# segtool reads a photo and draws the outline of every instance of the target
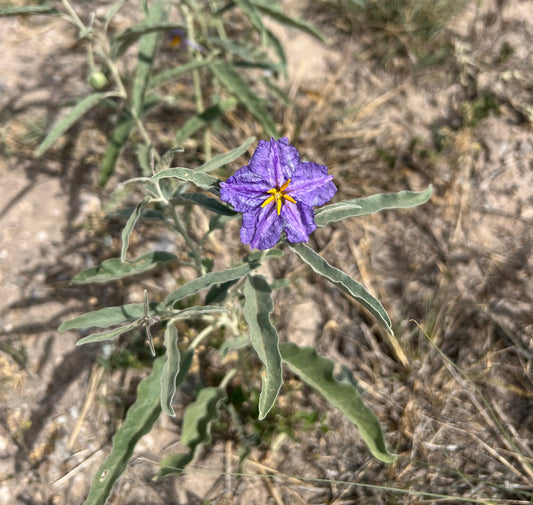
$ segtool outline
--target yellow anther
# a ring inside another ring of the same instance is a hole
[[[297,203],[295,199],[289,195],[285,193],[289,185],[291,180],[289,178],[280,188],[276,187],[271,189],[267,191],[267,194],[272,195],[265,199],[261,206],[264,207],[270,204],[275,202],[276,210],[279,217],[281,210],[284,200],[295,204]]]

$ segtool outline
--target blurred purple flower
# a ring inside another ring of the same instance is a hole
[[[220,197],[223,201],[230,203],[236,211],[243,213],[243,221],[240,233],[241,242],[261,250],[272,248],[279,240],[283,230],[288,240],[294,243],[308,241],[309,235],[316,229],[313,206],[324,204],[332,198],[337,189],[332,181],[333,176],[327,174],[327,167],[311,162],[302,162],[297,149],[289,143],[285,137],[278,140],[260,141],[249,165],[241,168],[231,177],[221,184]]]
[[[167,38],[169,41],[171,47],[176,48],[184,48],[186,45],[196,50],[201,51],[204,49],[195,42],[191,40],[186,37],[186,33],[183,29],[175,28],[167,32]]]

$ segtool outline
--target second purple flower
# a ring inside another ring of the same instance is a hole
[[[242,167],[231,177],[220,184],[220,198],[232,205],[235,211],[244,213],[240,236],[242,242],[260,250],[269,249],[279,241],[282,231],[285,231],[287,238],[290,242],[307,242],[310,234],[316,229],[313,206],[322,205],[330,200],[337,190],[332,180],[333,176],[327,174],[327,167],[311,162],[302,162],[297,149],[289,143],[285,137],[278,140],[260,141],[249,165]]]

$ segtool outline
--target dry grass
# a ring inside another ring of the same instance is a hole
[[[453,49],[445,63],[428,70],[413,69],[409,54],[395,54],[403,72],[395,73],[364,53],[373,31],[360,38],[342,18],[316,13],[331,39],[322,76],[310,75],[301,64],[287,85],[293,104],[278,115],[279,124],[306,157],[327,164],[339,185],[339,199],[381,192],[436,187],[431,203],[417,209],[390,212],[342,223],[315,233],[310,244],[336,266],[358,278],[385,303],[395,325],[396,339],[389,339],[359,307],[313,275],[290,256],[272,265],[272,276],[290,278],[293,286],[276,294],[276,315],[283,338],[316,346],[321,353],[352,370],[366,400],[379,417],[392,450],[400,455],[395,465],[387,466],[373,460],[353,427],[311,391],[289,384],[286,390],[292,410],[325,412],[330,430],[325,434],[318,424],[310,431],[297,432],[298,442],[281,436],[268,445],[256,444],[243,467],[239,467],[240,438],[218,432],[214,448],[200,456],[186,476],[154,485],[149,480],[162,454],[174,452],[179,426],[165,418],[142,442],[111,503],[252,503],[330,504],[429,503],[531,503],[533,494],[532,275],[533,221],[533,143],[531,139],[532,61],[525,48],[533,46],[531,17],[522,14],[528,3],[516,0],[499,9],[499,2],[468,6],[460,20],[447,21],[446,30]],[[73,338],[47,351],[45,335],[53,341],[57,321],[51,320],[31,332],[30,324],[5,331],[11,340],[2,367],[2,441],[13,463],[14,475],[4,472],[2,485],[13,503],[79,503],[97,466],[109,448],[109,437],[132,401],[141,372],[131,367],[107,372],[97,364],[97,351],[73,352]],[[82,311],[79,300],[106,303],[135,297],[138,290],[126,285],[111,291],[68,289],[65,270],[81,268],[87,232],[69,228],[70,265],[58,261],[66,252],[56,245],[56,264],[41,264],[52,299]],[[72,193],[90,194],[91,177],[72,168],[77,159],[83,159],[88,145],[81,136],[74,151],[65,151],[64,167],[46,176],[61,175]],[[240,109],[228,116],[232,131],[213,134],[213,150],[222,151],[253,132]],[[8,118],[7,148],[17,150],[34,132],[23,116]],[[220,265],[243,246],[220,235],[210,250]],[[118,232],[113,226],[92,231],[91,240],[99,242],[90,252],[97,260]],[[180,409],[190,398],[212,356],[206,350],[194,376],[179,394]],[[19,343],[32,350],[28,364],[20,363],[14,374],[14,349]],[[172,276],[165,274],[150,283],[151,292],[163,293]],[[79,209],[71,215],[86,221],[98,211]],[[483,109],[483,96],[493,97],[497,106]],[[89,135],[99,150],[99,134]],[[4,381],[16,378],[16,388]],[[10,125],[23,125],[21,133]]]

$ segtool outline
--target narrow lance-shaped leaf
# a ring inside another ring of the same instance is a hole
[[[58,329],[59,332],[75,329],[81,329],[97,327],[100,328],[106,328],[116,325],[130,322],[134,322],[142,318],[145,314],[143,303],[135,303],[118,306],[108,307],[86,313],[69,320],[62,323]],[[152,302],[149,305],[149,316],[163,315],[166,310],[163,304]]]
[[[194,171],[207,173],[217,169],[235,160],[245,153],[248,149],[251,144],[256,140],[256,137],[249,137],[245,142],[238,147],[226,153],[218,155],[205,163]]]
[[[373,314],[389,333],[393,334],[390,318],[380,302],[367,291],[365,287],[339,269],[333,267],[322,257],[306,245],[302,243],[289,244],[289,246],[296,254],[316,272],[337,286],[343,291],[355,299],[372,314]]]
[[[138,61],[133,85],[132,100],[132,105],[137,117],[141,117],[143,111],[145,95],[157,48],[158,42],[158,32],[151,32],[147,29],[140,39]],[[156,1],[150,5],[147,17],[147,24],[151,25],[155,25],[163,21],[166,15],[167,7],[166,2],[160,1]]]
[[[111,452],[95,474],[89,495],[83,505],[104,505],[115,483],[125,470],[129,460],[137,443],[144,434],[148,433],[161,414],[160,389],[160,382],[165,360],[163,356],[154,361],[152,373],[139,384],[136,402],[129,409],[124,421],[117,431],[113,438],[113,447]],[[185,378],[190,368],[194,351],[188,350],[182,354],[180,371],[176,379],[176,386],[180,385]]]
[[[326,398],[331,404],[342,412],[358,429],[361,436],[374,456],[381,461],[388,463],[394,462],[397,456],[387,451],[383,434],[376,416],[364,403],[356,388],[347,382],[338,382],[333,376],[334,362],[318,355],[314,348],[308,347],[300,347],[291,343],[281,343],[280,349],[283,360],[296,375]]]
[[[244,78],[234,70],[230,64],[221,62],[213,64],[209,67],[214,75],[217,79],[227,91],[235,95],[243,105],[247,108],[250,113],[261,125],[267,135],[277,137],[278,135],[277,129],[273,119],[256,94],[252,91]]]
[[[175,416],[175,412],[173,408],[172,403],[176,390],[176,379],[180,370],[180,352],[178,346],[178,332],[176,328],[173,324],[169,324],[165,329],[164,338],[164,345],[166,349],[166,359],[161,378],[161,386],[160,399],[162,408],[165,413],[171,416]]]
[[[58,140],[60,136],[64,133],[87,112],[99,103],[105,99],[112,96],[118,96],[114,91],[109,93],[95,93],[83,98],[62,118],[55,123],[50,132],[40,145],[37,151],[37,156],[40,156],[50,148],[52,144]]]
[[[189,448],[189,452],[176,454],[162,460],[160,470],[154,478],[156,480],[169,475],[175,474],[179,474],[194,457],[196,449],[201,445],[210,442],[211,438],[210,433],[211,424],[218,419],[218,406],[221,400],[225,397],[225,393],[222,389],[213,387],[206,387],[201,390],[196,400],[186,408],[183,419],[181,442]]]
[[[116,163],[122,149],[129,138],[134,124],[133,119],[128,114],[123,114],[120,118],[108,141],[106,149],[102,161],[102,165],[99,177],[99,183],[102,187],[105,185],[113,173],[115,168]]]
[[[207,109],[191,118],[186,122],[184,126],[179,129],[176,134],[175,140],[177,144],[181,144],[196,132],[209,125],[224,116],[229,111],[235,108],[237,101],[234,97],[229,99],[224,100],[209,107]]]
[[[79,273],[73,278],[72,282],[78,284],[95,283],[104,283],[147,272],[161,265],[169,263],[176,262],[177,258],[174,254],[163,251],[154,251],[145,254],[133,260],[124,263],[120,258],[113,258],[103,261],[101,265],[86,269]]]
[[[207,66],[212,61],[209,59],[198,59],[177,67],[168,70],[152,76],[148,83],[148,87],[152,88],[168,82],[172,81],[197,69]]]
[[[127,250],[129,245],[129,237],[141,215],[141,212],[144,200],[137,205],[135,209],[129,217],[127,222],[123,230],[121,235],[122,241],[121,254],[120,261],[125,263]]]
[[[432,192],[431,184],[426,190],[419,192],[407,191],[403,191],[396,193],[376,194],[368,197],[346,200],[319,208],[315,213],[315,223],[320,227],[333,222],[342,220],[346,218],[360,216],[375,213],[383,210],[405,208],[413,207],[427,202],[431,196]]]
[[[324,42],[326,41],[326,37],[310,23],[300,18],[292,17],[289,16],[284,13],[281,6],[277,3],[266,0],[250,0],[257,8],[260,11],[264,14],[287,26],[296,28]]]
[[[262,388],[259,400],[259,420],[264,419],[274,404],[282,384],[282,376],[281,357],[279,349],[279,338],[277,332],[270,319],[270,314],[273,310],[273,304],[270,287],[264,277],[258,275],[246,277],[243,291],[245,299],[244,310],[244,317],[249,327],[251,343],[265,368],[265,374],[262,380]]]
[[[113,437],[113,448],[94,476],[90,491],[83,505],[104,505],[115,483],[125,470],[136,444],[142,436],[149,432],[161,413],[161,407],[159,395],[160,391],[160,379],[165,359],[161,357],[154,361],[152,373],[140,383],[135,403],[130,407],[124,421]]]
[[[87,336],[77,341],[76,344],[78,346],[83,345],[89,343],[110,340],[118,336],[131,330],[139,325],[138,322],[135,322],[115,329],[98,333],[94,333]]]
[[[224,283],[230,281],[240,279],[255,269],[259,267],[261,263],[253,254],[249,255],[242,264],[219,272],[210,272],[181,286],[167,296],[164,302],[167,307],[174,305],[178,301],[182,299],[195,294],[204,289],[216,284]],[[264,254],[264,259],[279,257],[283,255],[281,251],[273,249]]]
[[[248,0],[235,0],[235,2],[248,18],[256,30],[260,33],[262,42],[264,40],[265,34],[265,28],[262,21],[261,17],[258,12],[254,5]]]
[[[0,17],[13,16],[38,15],[44,15],[48,14],[53,15],[59,15],[60,13],[58,10],[51,7],[45,6],[24,6],[20,7],[8,7],[0,9]]]

